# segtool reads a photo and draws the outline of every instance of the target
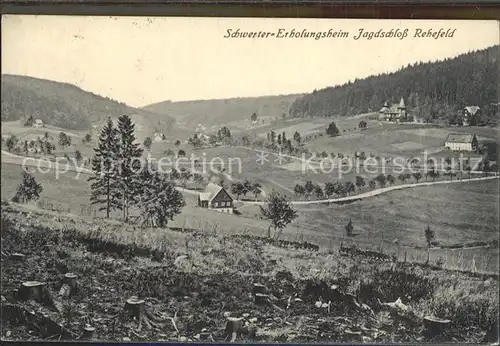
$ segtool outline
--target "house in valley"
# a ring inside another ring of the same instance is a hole
[[[475,134],[457,133],[449,133],[445,141],[445,148],[449,150],[456,151],[476,151],[478,148],[478,142],[477,138]]]
[[[463,109],[462,120],[462,125],[464,126],[468,126],[475,125],[479,122],[480,112],[480,107],[478,106],[467,106]]]
[[[395,122],[399,123],[400,122],[405,122],[407,118],[407,109],[403,98],[403,96],[398,104],[394,104],[389,107],[388,102],[385,102],[382,108],[380,109],[379,114],[380,114],[379,119],[381,120]]]
[[[40,119],[35,119],[32,126],[36,128],[40,128],[44,127],[44,124],[42,120]]]
[[[206,187],[204,191],[199,193],[198,198],[198,207],[206,208],[226,213],[230,213],[232,214],[234,210],[233,199],[229,194],[223,187],[213,183],[209,183]]]
[[[164,133],[156,132],[153,136],[153,140],[156,142],[161,142],[166,140],[166,137]]]

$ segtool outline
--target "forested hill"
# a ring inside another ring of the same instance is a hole
[[[294,117],[313,116],[321,116],[325,117],[353,115],[373,111],[378,111],[387,100],[389,104],[397,102],[403,97],[409,110],[415,115],[420,116],[428,121],[447,120],[455,116],[458,111],[468,105],[477,105],[481,107],[485,116],[492,119],[496,118],[498,110],[498,91],[499,75],[498,71],[499,57],[499,45],[482,50],[468,53],[442,61],[410,65],[395,72],[365,78],[341,85],[318,90],[297,99],[290,108],[290,115]]]
[[[1,121],[22,120],[30,116],[41,119],[47,124],[69,129],[83,130],[88,129],[91,125],[101,122],[108,117],[115,118],[123,114],[136,115],[141,118],[146,118],[155,125],[159,121],[172,123],[173,119],[163,115],[159,115],[129,106],[125,104],[81,89],[75,85],[25,76],[2,74],[1,79]]]

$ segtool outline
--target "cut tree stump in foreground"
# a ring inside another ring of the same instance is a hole
[[[76,274],[72,273],[66,273],[63,280],[63,283],[59,292],[59,295],[65,298],[68,298],[76,295],[78,287],[77,278]]]
[[[447,330],[450,325],[451,321],[446,319],[442,319],[432,316],[426,316],[423,318],[424,332],[425,336],[429,338],[434,338],[432,337],[438,336],[442,334]]]
[[[17,290],[16,294],[16,298],[21,301],[25,301],[32,300],[42,304],[49,308],[58,312],[62,311],[60,303],[56,302],[53,298],[50,292],[44,283],[36,281],[27,281],[22,283],[21,287]]]
[[[486,334],[482,342],[485,343],[498,343],[499,341],[499,320],[497,319],[491,326],[487,333]]]
[[[270,301],[268,300],[269,296],[267,294],[257,293],[254,295],[255,301],[255,303],[258,305],[265,305]]]
[[[19,253],[12,253],[14,254],[10,254],[12,255],[10,256],[12,260],[19,261],[23,262],[26,258],[26,255]]]
[[[225,337],[225,341],[234,342],[239,338],[241,337],[242,330],[243,324],[243,318],[229,317],[228,316],[224,335]]]
[[[41,301],[42,295],[43,295],[43,291],[45,288],[45,284],[42,283],[37,281],[26,281],[25,283],[24,281],[18,291],[18,296],[20,300],[28,300],[33,299],[31,300]]]
[[[95,328],[93,327],[87,326],[86,328],[85,326],[83,333],[81,337],[81,339],[87,340],[91,340],[95,338]]]
[[[156,318],[150,313],[146,310],[145,305],[145,300],[140,299],[136,296],[131,296],[126,302],[124,309],[126,311],[138,322],[138,328],[139,332],[142,328],[142,323],[144,323],[149,330],[153,327],[160,329],[160,326],[155,322]],[[171,319],[172,323],[177,331],[175,323],[175,317]]]
[[[125,307],[124,309],[131,314],[133,318],[140,319],[144,314],[144,300],[142,300],[135,296],[129,298],[126,302]]]
[[[27,301],[28,300],[33,300],[41,303],[45,303],[52,302],[50,295],[50,293],[47,288],[45,284],[37,281],[27,281],[22,283],[22,284],[18,291],[18,296],[19,300]]]
[[[267,294],[267,288],[263,285],[258,283],[254,283],[253,286],[253,293],[254,295],[258,293],[263,294]]]

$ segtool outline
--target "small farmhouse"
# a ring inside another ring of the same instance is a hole
[[[450,133],[447,137],[445,141],[445,148],[449,150],[456,151],[476,151],[478,147],[478,142],[477,138],[475,134],[468,134]]]
[[[153,138],[155,142],[161,142],[166,140],[166,138],[165,134],[157,132],[157,133],[154,134]]]
[[[44,127],[44,124],[42,120],[40,119],[35,119],[32,126],[36,128],[40,128]]]
[[[480,107],[476,106],[466,106],[463,111],[462,122],[463,126],[468,126],[477,124],[479,119],[478,119],[480,115]]]
[[[220,186],[213,183],[209,183],[206,187],[204,191],[199,193],[198,200],[198,206],[226,213],[233,213],[233,199],[224,188]]]
[[[379,111],[380,115],[380,119],[387,121],[398,122],[402,122],[406,121],[407,115],[407,111],[404,100],[402,97],[399,104],[395,104],[389,107],[386,101],[383,106]]]

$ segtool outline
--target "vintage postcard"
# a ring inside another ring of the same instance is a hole
[[[6,15],[2,17],[1,143],[1,330],[2,340],[69,340],[270,343],[357,343],[498,342],[499,116],[499,24],[495,21],[138,17]]]

